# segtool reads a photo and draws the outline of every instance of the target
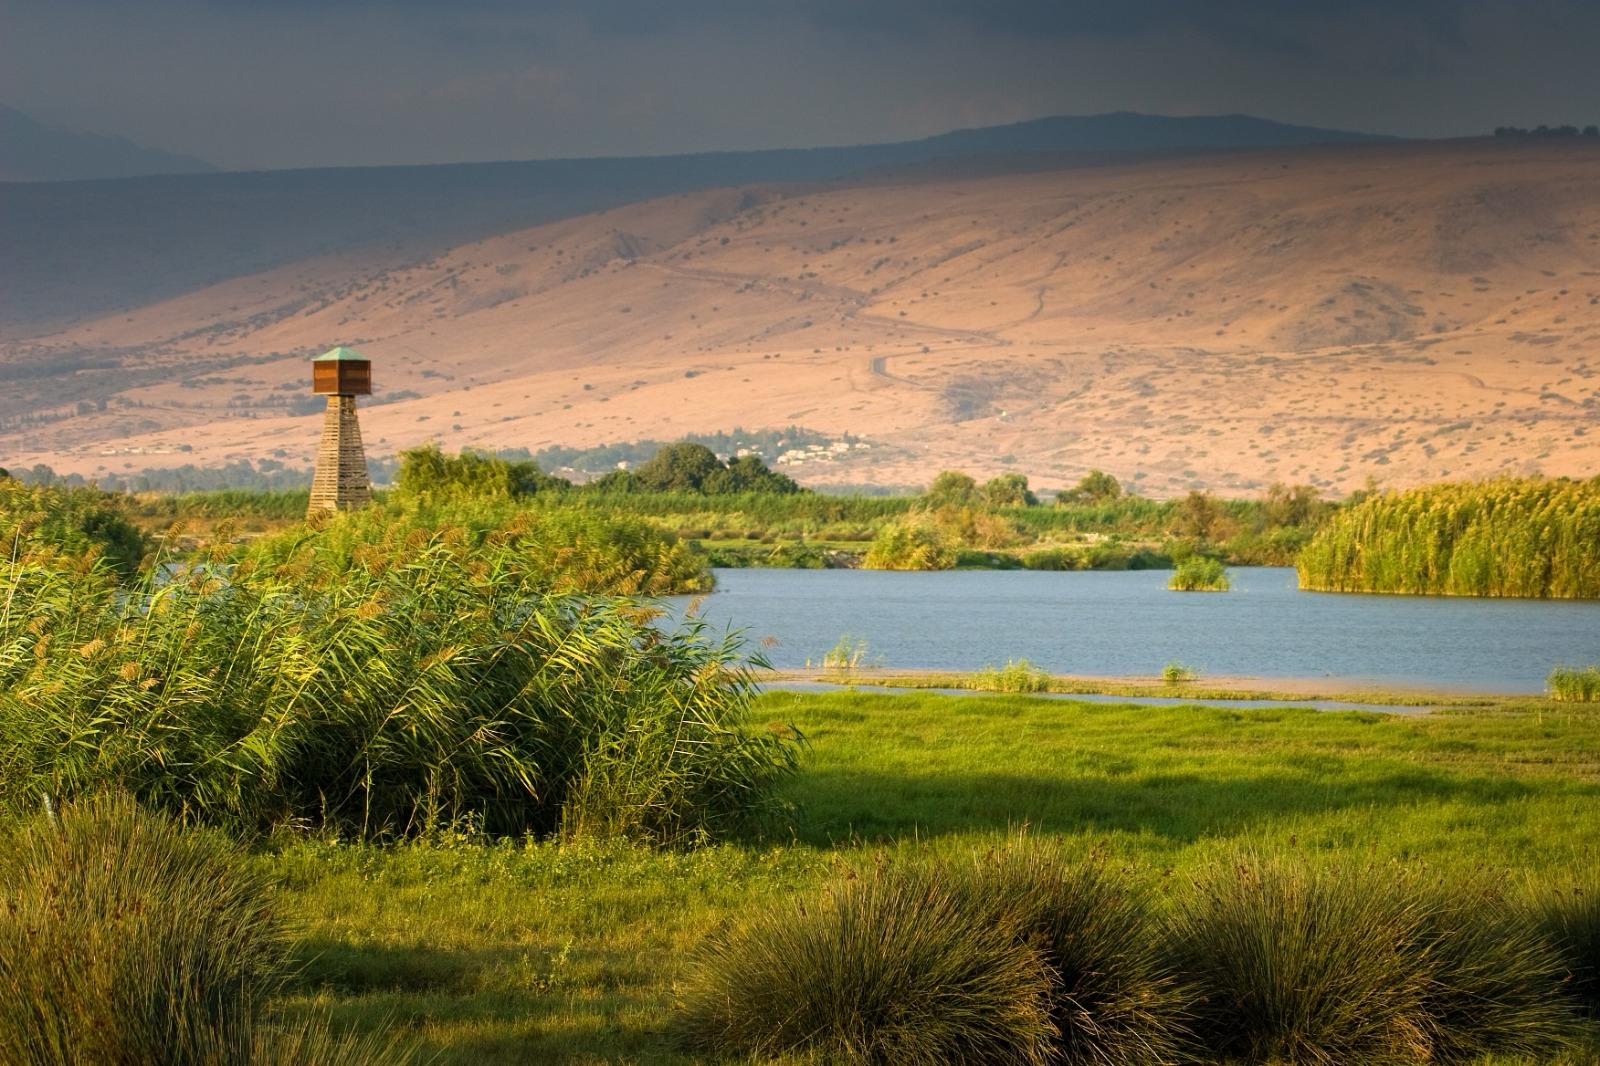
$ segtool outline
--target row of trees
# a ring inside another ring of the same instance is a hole
[[[1555,126],[1541,125],[1531,128],[1508,126],[1495,127],[1494,136],[1502,138],[1519,137],[1600,137],[1600,125],[1589,124],[1580,129],[1573,125],[1565,125]]]

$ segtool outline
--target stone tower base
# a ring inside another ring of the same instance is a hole
[[[371,501],[371,490],[362,439],[357,419],[355,398],[351,396],[329,395],[310,497],[308,515],[323,511],[359,509]]]

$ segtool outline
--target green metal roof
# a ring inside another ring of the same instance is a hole
[[[339,346],[331,349],[314,358],[313,362],[358,361],[371,362],[368,357],[351,348]]]

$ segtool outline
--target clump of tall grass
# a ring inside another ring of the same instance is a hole
[[[853,674],[869,662],[869,645],[865,639],[855,638],[845,633],[836,644],[823,655],[821,661],[823,669],[831,673],[846,675]]]
[[[681,1028],[688,1043],[700,1050],[753,1056],[801,1052],[829,1062],[891,1063],[927,1066],[956,1062],[1032,1065],[1048,1062],[1057,1033],[1050,1011],[1051,970],[1018,924],[998,921],[992,908],[977,905],[937,869],[923,865],[882,863],[830,885],[822,896],[799,907],[777,907],[713,936],[693,963],[680,997]]]
[[[1231,584],[1225,568],[1221,561],[1208,557],[1195,555],[1179,563],[1168,583],[1168,589],[1183,591],[1229,591]]]
[[[1532,891],[1531,911],[1542,930],[1559,954],[1565,973],[1565,988],[1571,998],[1593,1016],[1600,1017],[1600,877],[1591,872],[1584,876],[1547,880]]]
[[[975,690],[1008,693],[1044,692],[1049,690],[1051,678],[1048,672],[1035,667],[1025,659],[1008,659],[1003,667],[988,666],[972,674],[968,685]]]
[[[1421,914],[1418,932],[1406,946],[1427,974],[1419,1012],[1431,1062],[1466,1064],[1490,1055],[1545,1060],[1573,1037],[1575,1016],[1569,996],[1562,995],[1565,972],[1560,955],[1528,910],[1483,876],[1468,875],[1447,880],[1419,881],[1414,888]]]
[[[887,522],[882,527],[866,553],[863,565],[869,569],[898,570],[943,570],[952,568],[956,562],[957,554],[955,546],[939,527],[925,517],[913,516],[906,519]]]
[[[1169,685],[1179,685],[1194,681],[1198,676],[1198,670],[1177,660],[1172,660],[1164,665],[1161,672],[1162,680]]]
[[[268,999],[281,989],[289,970],[290,940],[287,926],[275,915],[270,887],[239,848],[214,831],[187,829],[171,819],[142,810],[129,798],[102,795],[27,822],[0,844],[0,1044],[8,1066],[94,1066],[159,1062],[171,1066],[393,1066],[413,1060],[410,1046],[383,1033],[337,1035],[322,1017],[287,1024],[268,1015]]]
[[[1102,856],[1072,856],[1061,846],[1024,840],[977,858],[969,871],[955,871],[954,884],[970,910],[990,912],[999,927],[1015,929],[1041,952],[1051,972],[1050,1017],[1056,1029],[1050,1061],[1074,1066],[1153,1066],[1182,1060],[1188,1041],[1189,991],[1161,957],[1159,933],[1149,895],[1124,872],[1109,866]]]
[[[1600,598],[1600,554],[1593,549],[1600,540],[1600,478],[1587,480],[1505,478],[1480,482],[1447,483],[1372,496],[1339,512],[1307,545],[1296,563],[1303,589],[1445,595],[1583,598]]]
[[[1558,666],[1552,670],[1547,679],[1547,692],[1552,700],[1566,702],[1600,702],[1600,666],[1591,665],[1583,668]]]
[[[1198,1031],[1203,1045],[1244,1061],[1330,1065],[1354,1062],[1470,1062],[1486,1053],[1547,1054],[1564,1046],[1571,1035],[1571,1013],[1563,999],[1551,946],[1496,892],[1482,884],[1430,883],[1404,871],[1356,866],[1318,866],[1246,855],[1215,869],[1179,907],[1170,941],[1175,966],[1195,983]]]
[[[36,818],[0,846],[0,1042],[10,1063],[34,1065],[76,1063],[204,1063],[219,1045],[249,1041],[256,1012],[282,979],[289,943],[284,927],[271,913],[268,884],[250,870],[237,848],[215,833],[186,831],[170,820],[142,812],[129,799],[94,800],[63,809],[58,821]]]
[[[193,565],[153,571],[132,586],[118,586],[101,562],[64,566],[55,558],[23,558],[0,571],[0,726],[0,804],[31,808],[46,794],[68,796],[118,787],[149,805],[249,831],[292,820],[365,836],[417,833],[437,824],[473,819],[491,833],[603,833],[676,844],[728,832],[780,810],[773,788],[795,766],[793,743],[780,733],[748,727],[753,670],[736,639],[711,639],[698,622],[667,632],[634,600],[548,596],[514,533],[414,532],[381,545],[355,545],[344,570],[299,550],[275,567],[255,560],[229,565],[226,544]]]

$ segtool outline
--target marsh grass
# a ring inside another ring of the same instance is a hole
[[[1444,483],[1373,496],[1342,510],[1312,538],[1296,562],[1302,589],[1444,595],[1582,598],[1600,597],[1600,556],[1593,548],[1600,540],[1600,477],[1578,482],[1566,479],[1503,478],[1479,482]]]

